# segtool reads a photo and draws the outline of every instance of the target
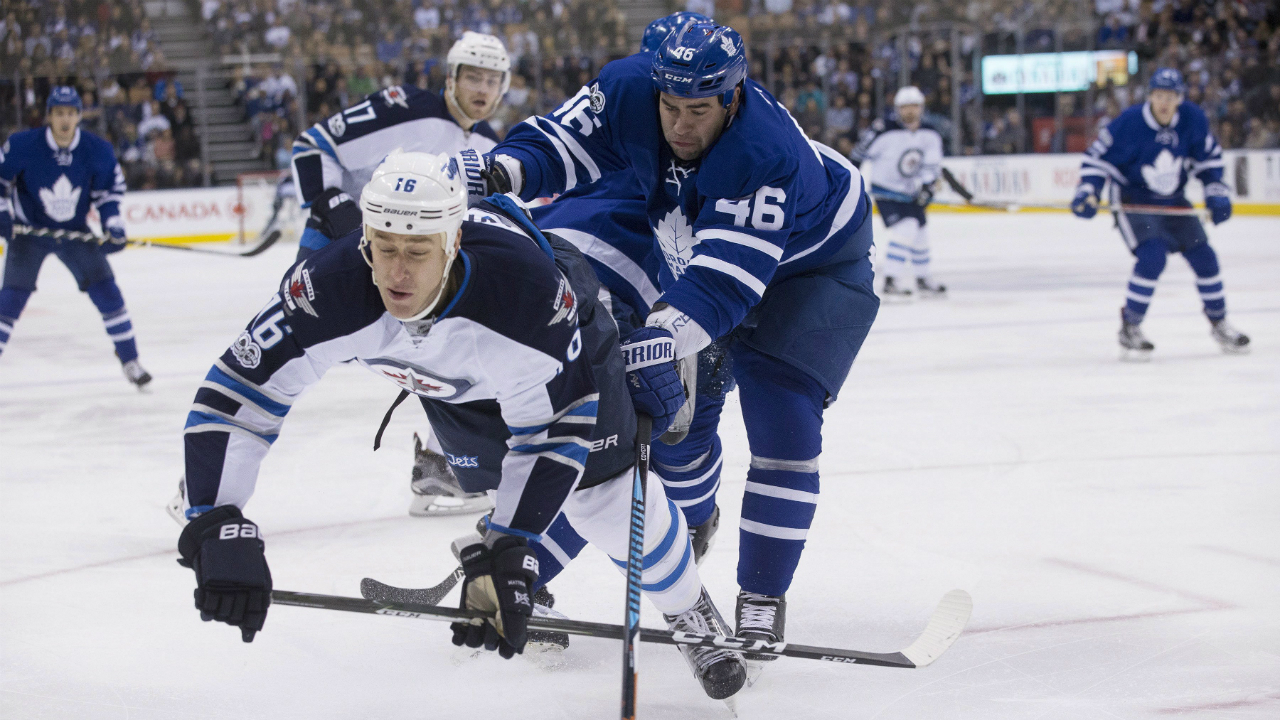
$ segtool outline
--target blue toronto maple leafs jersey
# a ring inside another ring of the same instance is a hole
[[[1099,195],[1107,179],[1111,180],[1113,195],[1123,203],[1189,206],[1183,192],[1191,174],[1206,184],[1222,181],[1224,165],[1221,148],[1211,132],[1204,112],[1194,103],[1183,101],[1168,126],[1160,126],[1147,103],[1131,106],[1101,130],[1082,161],[1081,182],[1090,184]]]
[[[338,187],[356,199],[383,159],[394,150],[452,154],[471,148],[483,153],[493,148],[499,138],[487,121],[478,122],[468,133],[450,115],[442,94],[412,87],[393,86],[368,96],[362,101],[314,125],[299,135],[292,147],[292,165],[297,191],[303,207],[308,207],[315,198],[327,188]]]
[[[17,222],[40,228],[64,229],[85,232],[90,230],[87,220],[91,206],[97,209],[103,226],[119,223],[119,204],[126,189],[125,180],[110,143],[95,135],[78,129],[68,147],[64,149],[57,146],[48,127],[19,132],[12,135],[0,150],[0,196],[12,200],[12,211]],[[8,209],[8,201],[0,205],[0,213]]]
[[[607,64],[598,78],[549,115],[530,119],[513,127],[494,151],[520,161],[525,173],[521,194],[525,200],[565,192],[616,173],[633,172],[645,198],[647,218],[656,240],[662,301],[689,315],[714,339],[735,328],[772,282],[820,267],[854,233],[866,215],[868,203],[858,171],[840,154],[808,139],[783,106],[758,84],[747,79],[739,111],[723,134],[698,162],[684,163],[675,158],[662,135],[655,89],[650,76],[651,54],[639,54]]]
[[[625,470],[633,462],[634,410],[624,383],[624,367],[613,322],[594,297],[598,284],[589,268],[569,246],[558,249],[554,260],[521,228],[490,205],[481,204],[469,210],[454,274],[459,287],[437,318],[404,323],[387,313],[359,248],[360,230],[349,234],[287,270],[279,289],[211,368],[197,392],[185,427],[186,495],[192,514],[230,503],[242,508],[253,492],[261,462],[276,439],[295,399],[338,363],[352,360],[420,399],[458,479],[466,491],[497,490],[493,527],[535,537],[548,527],[575,486],[596,484]]]

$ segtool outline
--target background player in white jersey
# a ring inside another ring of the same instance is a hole
[[[375,94],[304,131],[294,143],[292,161],[294,180],[301,206],[311,211],[299,245],[298,260],[359,226],[361,214],[356,199],[382,159],[395,150],[453,154],[468,148],[487,153],[499,139],[486,120],[496,111],[510,84],[510,59],[500,39],[468,30],[451,48],[446,58],[448,77],[441,95],[411,87],[394,86]],[[434,435],[429,433],[425,444],[415,435],[415,463],[411,484],[414,494],[409,513],[419,516],[446,515],[487,511],[493,504],[485,494],[463,493]]]
[[[61,86],[53,88],[46,105],[48,127],[14,133],[0,150],[0,239],[6,242],[0,303],[0,353],[5,349],[19,317],[32,293],[43,261],[51,253],[56,255],[73,275],[81,291],[86,292],[97,307],[127,379],[141,389],[152,379],[139,363],[132,321],[105,254],[125,248],[126,234],[118,206],[127,187],[110,142],[78,128],[84,105],[74,87]],[[96,209],[108,242],[100,245],[96,242],[49,236],[55,231],[89,232],[88,218],[91,208]],[[14,232],[15,215],[17,223],[31,231]]]
[[[1217,255],[1183,191],[1192,173],[1204,184],[1206,204],[1215,225],[1227,221],[1233,212],[1228,189],[1222,181],[1224,170],[1222,151],[1201,108],[1184,99],[1185,87],[1181,74],[1174,68],[1157,69],[1150,80],[1148,101],[1128,108],[1100,132],[1082,160],[1081,179],[1071,206],[1074,215],[1087,219],[1096,215],[1099,196],[1105,184],[1110,182],[1110,203],[1116,225],[1136,261],[1121,314],[1120,342],[1123,359],[1146,360],[1155,348],[1140,329],[1169,253],[1181,253],[1194,271],[1205,314],[1211,324],[1211,335],[1227,353],[1243,353],[1249,350],[1250,340],[1226,321],[1225,293]]]
[[[939,131],[923,123],[924,97],[918,87],[908,86],[898,90],[894,97],[895,117],[875,121],[865,132],[851,156],[856,165],[869,159],[873,164],[871,175],[871,193],[886,225],[890,239],[887,250],[880,258],[878,269],[885,277],[882,294],[885,298],[904,299],[912,297],[913,292],[909,277],[914,274],[915,290],[923,297],[943,297],[946,287],[931,280],[926,208],[934,196],[944,149]]]
[[[468,30],[452,47],[446,57],[448,76],[444,91],[438,94],[412,87],[394,86],[373,94],[301,133],[294,143],[291,163],[299,202],[311,212],[297,252],[300,259],[359,226],[359,208],[355,200],[380,162],[395,149],[452,154],[469,147],[484,153],[493,148],[499,138],[486,121],[496,111],[510,84],[510,59],[500,39]]]
[[[450,456],[466,460],[456,466],[467,490],[495,490],[497,501],[483,538],[460,550],[464,570],[461,606],[497,615],[483,627],[455,623],[453,643],[499,651],[504,658],[522,652],[540,568],[531,547],[558,516],[618,562],[628,555],[636,418],[629,385],[672,391],[676,409],[684,400],[677,371],[659,364],[627,372],[612,317],[597,300],[598,282],[583,257],[566,242],[544,236],[510,198],[496,197],[467,208],[467,190],[455,161],[445,155],[394,153],[383,163],[361,195],[364,226],[287,270],[279,291],[213,366],[197,394],[184,431],[189,522],[178,541],[182,562],[196,573],[195,600],[203,618],[238,626],[246,643],[264,626],[272,585],[260,532],[241,512],[253,492],[259,468],[295,398],[334,365],[352,359],[420,399]],[[657,481],[647,483],[643,584],[646,594],[675,630],[727,632],[691,561],[687,526]],[[719,700],[738,691],[747,678],[742,658],[732,651],[713,648],[680,648],[706,692]]]

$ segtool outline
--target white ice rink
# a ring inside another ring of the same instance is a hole
[[[1172,257],[1144,328],[1158,348],[1151,364],[1119,363],[1115,334],[1131,260],[1107,219],[1084,223],[1062,215],[934,215],[934,264],[953,295],[947,301],[884,306],[838,402],[827,414],[821,504],[789,600],[787,636],[790,641],[880,651],[905,648],[945,590],[970,590],[975,608],[968,632],[934,666],[914,671],[781,659],[737,699],[740,717],[766,720],[819,718],[942,719],[1280,718],[1280,220],[1240,217],[1209,231],[1223,263],[1231,321],[1255,339],[1251,356],[1224,356],[1212,342],[1186,262]],[[52,258],[0,364],[0,717],[90,719],[610,718],[618,714],[620,651],[616,641],[575,638],[565,654],[506,661],[453,648],[445,624],[276,606],[252,645],[224,625],[201,622],[192,606],[193,573],[175,564],[178,528],[163,510],[183,469],[181,430],[199,379],[275,288],[295,249],[285,245],[255,259],[216,258],[156,249],[128,251],[112,258],[137,330],[143,362],[157,379],[143,395],[124,382],[96,311]],[[400,409],[379,453],[370,444],[396,388],[355,367],[340,367],[295,405],[245,514],[262,526],[276,588],[356,596],[361,576],[412,586],[434,585],[454,567],[447,542],[468,530],[475,518],[416,520],[406,514],[413,428],[426,424],[410,403]],[[725,705],[706,698],[673,648],[646,645],[641,649],[640,715],[652,718],[729,718]],[[702,576],[722,609],[732,614],[739,510],[748,457],[735,399],[723,423],[726,457],[720,500],[726,520]],[[589,548],[553,585],[560,610],[578,619],[621,621],[623,578],[600,553]],[[662,626],[650,607],[644,624]]]

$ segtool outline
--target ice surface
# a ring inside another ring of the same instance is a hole
[[[877,651],[901,650],[913,640],[943,592],[961,586],[975,598],[971,629],[935,665],[915,671],[782,659],[737,698],[740,718],[892,718],[1277,718],[1280,706],[1280,221],[1242,217],[1209,231],[1222,259],[1232,322],[1255,338],[1253,355],[1225,357],[1210,340],[1188,267],[1172,257],[1145,327],[1158,349],[1149,365],[1120,364],[1114,332],[1131,260],[1105,218],[1086,223],[1059,215],[934,215],[931,222],[937,276],[951,287],[950,300],[884,306],[840,399],[827,415],[821,504],[789,600],[788,640]],[[211,363],[266,300],[293,255],[286,245],[255,259],[213,258],[159,250],[130,250],[113,258],[138,334],[143,363],[156,377],[151,393],[138,394],[121,376],[98,316],[59,263],[51,260],[0,364],[0,717],[11,718],[608,718],[619,705],[619,644],[580,638],[561,657],[507,661],[454,649],[443,624],[276,606],[252,645],[227,626],[201,623],[191,605],[192,575],[174,563],[177,528],[163,510],[182,471],[180,432],[193,391]],[[411,431],[424,423],[408,405],[400,409],[379,452],[371,452],[372,434],[397,389],[357,368],[341,367],[294,406],[246,513],[262,526],[277,588],[356,596],[362,575],[411,586],[437,584],[453,567],[447,542],[469,530],[473,520],[408,517]],[[639,706],[643,718],[728,718],[724,705],[705,698],[672,648],[642,647]],[[749,456],[733,398],[724,423],[726,458],[721,500],[726,522],[702,574],[722,609],[734,606],[737,514]],[[588,550],[554,583],[559,609],[578,619],[621,621],[623,580],[599,552]],[[648,607],[644,623],[660,627],[661,618]]]

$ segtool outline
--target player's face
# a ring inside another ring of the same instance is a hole
[[[699,98],[683,98],[661,92],[659,99],[659,113],[664,136],[677,158],[688,161],[697,159],[715,142],[723,131],[727,114],[736,108],[737,100],[736,96],[732,107],[727,109],[722,106],[719,97]]]
[[[912,127],[919,123],[922,113],[922,107],[918,104],[899,105],[896,109],[899,118],[905,126]]]
[[[1153,115],[1158,123],[1165,125],[1172,121],[1173,116],[1181,100],[1180,96],[1175,91],[1164,89],[1155,89],[1150,92],[1149,98]]]
[[[455,96],[460,107],[471,118],[484,119],[492,115],[501,99],[502,72],[469,66],[461,66],[454,84]]]
[[[405,319],[413,317],[424,310],[436,297],[444,277],[446,258],[444,250],[445,233],[424,236],[398,234],[367,228],[374,278],[387,311],[394,317]]]
[[[48,121],[56,142],[61,145],[68,145],[72,139],[81,119],[81,112],[70,106],[55,106],[48,111]]]

